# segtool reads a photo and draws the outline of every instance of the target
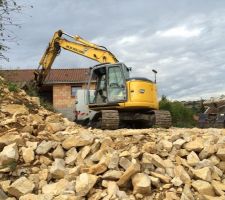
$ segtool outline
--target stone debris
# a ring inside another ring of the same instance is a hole
[[[29,193],[32,192],[35,186],[33,182],[29,180],[25,177],[22,177],[18,179],[9,186],[8,191],[9,194],[18,198],[21,196]]]
[[[77,178],[76,181],[75,189],[78,196],[82,196],[82,197],[87,195],[88,192],[92,189],[96,182],[98,178],[97,176],[85,173],[80,174]]]
[[[161,199],[174,200],[179,199],[183,200],[206,199],[225,199],[225,129],[181,129],[177,128],[163,129],[159,128],[149,129],[121,129],[113,131],[94,129],[86,129],[64,118],[59,114],[47,110],[40,106],[38,99],[28,97],[24,91],[10,92],[3,81],[0,86],[0,199],[15,200],[82,200],[86,199],[97,200],[123,199],[127,200],[144,199],[148,200]]]
[[[215,196],[215,193],[211,184],[205,181],[199,180],[197,180],[192,183],[192,187],[196,190],[201,194],[203,194],[211,196]]]
[[[151,181],[150,177],[146,174],[142,173],[139,173],[135,174],[132,178],[133,192],[136,194],[137,193],[141,194],[146,195],[150,194],[151,190]]]

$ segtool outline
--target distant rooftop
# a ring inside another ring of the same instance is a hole
[[[87,68],[73,68],[68,69],[51,69],[49,73],[44,82],[44,84],[64,83],[80,83],[87,82],[89,75],[88,76],[89,69]],[[4,77],[7,80],[11,82],[14,82],[19,83],[26,82],[34,79],[34,70],[32,69],[18,69],[14,70],[0,70],[0,75]]]

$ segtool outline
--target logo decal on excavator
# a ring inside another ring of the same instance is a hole
[[[139,92],[139,93],[143,93],[141,94],[145,93],[145,90],[144,89],[140,89]]]

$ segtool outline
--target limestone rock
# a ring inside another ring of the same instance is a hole
[[[212,178],[211,173],[211,171],[209,167],[204,167],[204,168],[193,170],[192,171],[195,177],[196,177],[205,181],[211,182]]]
[[[8,192],[9,194],[18,198],[21,196],[29,193],[32,192],[35,186],[34,183],[29,180],[25,177],[22,177],[18,179],[12,183],[8,189]]]
[[[175,177],[170,181],[172,182],[174,186],[178,187],[182,185],[183,183],[183,182],[179,177]]]
[[[83,146],[90,145],[92,144],[94,137],[93,139],[93,135],[87,132],[88,133],[82,133],[78,135],[74,135],[70,136],[66,139],[64,140],[62,144],[63,148],[68,149],[72,148],[73,147],[79,147]]]
[[[151,190],[151,182],[150,177],[146,174],[142,173],[138,173],[136,174],[132,177],[133,193],[138,193],[143,194],[145,195],[150,194]]]
[[[112,180],[117,180],[122,176],[123,172],[122,171],[110,170],[106,172],[105,172],[102,177],[104,179],[106,179],[109,180],[107,179]]]
[[[190,184],[191,183],[191,179],[189,175],[185,170],[183,166],[179,165],[180,166],[176,166],[174,169],[174,174],[181,179],[182,182],[186,184]]]
[[[63,194],[67,191],[74,191],[74,187],[73,183],[71,183],[65,179],[61,179],[57,182],[53,183],[44,185],[42,188],[42,193],[45,194],[58,195]]]
[[[40,194],[38,195],[29,193],[29,194],[24,195],[19,198],[19,200],[52,200],[53,199],[53,195],[49,194]]]
[[[47,180],[48,178],[49,173],[48,169],[43,169],[41,170],[40,170],[38,174],[39,176],[39,180]]]
[[[214,145],[208,145],[206,146],[205,146],[201,152],[200,151],[199,157],[201,160],[207,158],[212,155],[216,152],[216,146]]]
[[[88,169],[88,173],[92,174],[97,175],[104,173],[106,170],[107,172],[107,165],[104,163],[99,163],[94,165],[93,165]]]
[[[50,132],[51,133],[56,133],[56,132],[65,130],[66,127],[65,127],[63,123],[57,122],[55,123],[47,123],[46,126],[46,130]]]
[[[56,149],[53,151],[52,156],[55,158],[59,158],[63,159],[65,155],[65,153],[62,147],[60,146],[62,145],[58,145]]]
[[[6,200],[8,197],[2,189],[0,187],[0,199],[2,200]]]
[[[172,179],[168,176],[164,175],[154,172],[150,172],[150,174],[154,177],[158,178],[164,183],[169,183],[171,180]]]
[[[113,153],[110,157],[110,161],[108,165],[108,168],[111,169],[117,169],[118,167],[119,161],[119,157],[117,153]],[[121,157],[120,161],[122,159]]]
[[[194,166],[200,162],[200,160],[197,154],[193,151],[187,156],[187,162],[190,166]]]
[[[213,188],[210,183],[206,182],[207,181],[198,180],[196,182],[195,180],[192,184],[192,187],[201,194],[204,195],[215,196],[215,194]]]
[[[132,164],[129,159],[125,158],[126,157],[121,157],[120,161],[119,159],[119,164],[122,168],[123,166],[123,170],[124,168],[125,170]]]
[[[92,189],[96,182],[98,178],[97,176],[85,173],[80,174],[77,178],[76,181],[75,189],[78,196],[83,196],[87,195],[90,190]]]
[[[144,144],[142,148],[142,151],[149,153],[154,153],[152,154],[156,153],[156,143],[154,142],[148,142]]]
[[[3,166],[10,165],[12,163],[16,162],[18,160],[19,156],[18,152],[18,148],[16,144],[17,143],[12,143],[14,144],[11,144],[7,146],[5,146],[3,150],[0,154],[0,167],[1,165]]]
[[[25,163],[29,163],[33,161],[35,158],[34,152],[32,148],[24,148],[23,146],[22,151],[23,161],[24,159]]]
[[[167,140],[162,140],[161,143],[163,147],[163,149],[164,149],[169,152],[170,152],[173,146],[173,143]]]
[[[17,143],[15,144],[20,145],[18,144],[22,145],[23,143],[23,138],[21,138],[21,136],[17,133],[19,132],[13,132],[15,133],[5,134],[1,136],[0,137],[0,146],[1,144],[8,145],[13,143]]]
[[[189,184],[186,184],[184,187],[183,192],[182,190],[181,200],[195,200],[194,195],[193,197],[193,193],[190,188]]]
[[[28,141],[27,140],[26,145],[28,148],[33,148],[31,149],[36,150],[38,143],[39,142],[32,142]]]
[[[77,151],[75,147],[72,148],[66,152],[66,154],[65,163],[69,165],[74,165],[76,160],[78,156],[78,155]]]
[[[185,144],[184,145],[185,149],[189,151],[191,151],[200,152],[204,147],[203,141],[201,137],[200,139],[199,137],[194,140]]]
[[[65,175],[65,163],[63,159],[59,159],[57,157],[53,163],[52,167],[50,168],[50,172],[54,178],[55,178],[59,179],[64,177]]]
[[[45,141],[45,140],[41,142],[38,146],[36,150],[36,153],[40,155],[42,155],[48,153],[51,148],[53,148],[53,147],[55,144],[51,141]]]
[[[155,166],[161,168],[165,168],[164,160],[156,154],[151,154],[152,162]]]
[[[159,178],[151,176],[149,176],[151,181],[151,185],[156,186],[154,187],[159,188],[160,186],[160,182]]]
[[[13,115],[14,113],[21,114],[27,114],[29,113],[27,108],[23,105],[17,104],[7,104],[9,105],[5,105],[1,106],[1,111],[4,112],[9,113]]]
[[[130,179],[131,177],[132,176],[140,171],[140,165],[137,163],[133,164],[133,162],[127,169],[117,182],[118,186],[120,187],[124,186]]]
[[[107,184],[107,191],[108,195],[105,197],[109,199],[117,197],[117,195],[119,191],[119,189],[116,183],[117,182],[109,181]]]
[[[8,189],[11,183],[11,181],[9,180],[5,180],[7,181],[0,181],[0,189],[1,187],[4,192],[8,192]]]
[[[225,148],[221,147],[222,148],[219,148],[216,154],[222,161],[225,161]]]
[[[178,139],[177,140],[173,142],[173,145],[177,150],[181,148],[182,146],[186,141],[180,138]]]

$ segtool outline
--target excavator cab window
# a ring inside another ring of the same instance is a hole
[[[93,101],[88,100],[92,104],[102,104],[107,102],[107,89],[106,72],[106,67],[102,67],[94,70],[92,74],[92,80],[94,80],[94,86],[95,92]]]
[[[115,102],[122,101],[126,99],[126,93],[125,82],[125,78],[121,66],[117,65],[114,65],[108,68],[108,101],[111,102]]]
[[[93,69],[90,81],[94,82],[94,87],[95,93],[92,102],[89,94],[89,103],[92,104],[105,104],[115,102],[121,102],[125,100],[126,100],[126,79],[128,76],[127,72],[125,75],[124,71],[125,67],[121,64],[117,64],[113,65],[106,65]],[[93,86],[92,88],[89,89],[93,89]]]

